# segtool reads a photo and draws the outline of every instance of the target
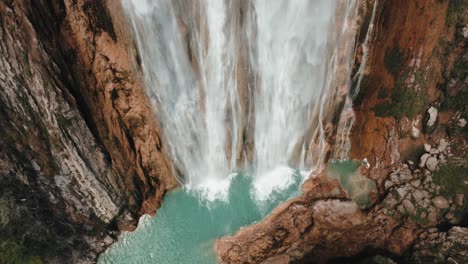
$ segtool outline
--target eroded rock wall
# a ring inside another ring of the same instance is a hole
[[[0,263],[23,263],[29,261],[40,261],[64,263],[94,261],[96,257],[115,237],[120,230],[131,230],[142,213],[154,213],[166,191],[176,186],[159,129],[146,98],[140,80],[138,58],[118,0],[98,1],[70,0],[43,1],[16,0],[0,2],[0,247]]]

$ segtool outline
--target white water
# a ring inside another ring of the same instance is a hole
[[[187,187],[203,189],[211,200],[225,194],[229,186],[231,173],[244,168],[253,168],[255,177],[254,184],[258,198],[263,200],[273,190],[286,187],[291,180],[293,168],[306,171],[305,176],[323,169],[324,156],[329,147],[326,142],[333,117],[349,91],[349,80],[354,42],[353,25],[357,10],[357,0],[274,0],[231,1],[213,0],[180,1],[162,0],[132,0],[123,2],[132,25],[141,59],[147,92],[152,101],[156,114],[162,125],[171,155]]]
[[[352,79],[356,82],[352,96],[347,96],[343,110],[340,116],[340,120],[338,124],[337,135],[337,141],[335,145],[333,159],[343,161],[348,159],[350,154],[351,144],[349,137],[350,133],[355,121],[355,114],[353,110],[352,99],[358,95],[365,72],[369,49],[368,44],[372,35],[374,32],[374,24],[377,7],[379,1],[375,0],[372,8],[372,12],[365,38],[362,44],[362,55],[360,64],[358,69]],[[350,48],[351,43],[348,42],[346,49]],[[356,55],[357,45],[354,52],[354,56]]]

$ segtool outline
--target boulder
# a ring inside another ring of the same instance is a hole
[[[448,145],[448,143],[446,139],[442,138],[441,140],[440,138],[439,144],[437,148],[438,151],[441,152],[445,151]]]
[[[437,169],[438,162],[437,158],[434,156],[432,156],[428,158],[425,165],[426,165],[427,169],[431,171],[435,171],[436,167]]]
[[[429,118],[426,124],[429,127],[431,127],[435,125],[437,119],[438,113],[438,109],[432,106],[431,106],[428,111]]]
[[[428,133],[432,133],[434,130],[438,117],[438,109],[432,106],[428,109],[425,120],[427,121],[424,124],[424,132]]]
[[[426,143],[425,142],[424,147],[425,152],[429,152],[431,149],[431,145]]]
[[[439,154],[439,150],[436,148],[431,148],[429,152],[430,155]]]
[[[426,163],[428,158],[431,157],[430,154],[426,153],[422,155],[420,159],[419,166],[419,167],[424,168],[424,167]]]
[[[435,207],[439,209],[445,209],[449,208],[449,203],[445,198],[441,196],[437,196],[432,199],[432,201]]]

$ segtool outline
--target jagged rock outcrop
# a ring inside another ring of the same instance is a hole
[[[435,183],[428,170],[411,169],[405,164],[400,164],[384,183],[384,194],[365,210],[360,210],[359,206],[349,196],[336,179],[331,179],[323,175],[309,180],[304,184],[303,195],[287,202],[275,209],[273,213],[260,223],[244,228],[232,237],[226,237],[217,241],[216,249],[222,263],[326,263],[339,258],[352,257],[363,252],[385,252],[390,256],[404,256],[408,259],[416,258],[421,259],[430,257],[425,252],[413,253],[408,251],[412,245],[420,243],[457,243],[451,255],[463,260],[465,256],[466,239],[453,242],[442,240],[448,236],[444,231],[440,231],[438,242],[423,242],[424,233],[441,224],[458,225],[463,221],[466,204],[465,196],[468,192],[456,194],[458,198],[453,199],[444,190],[445,186]],[[462,251],[456,251],[458,246]],[[453,227],[455,231],[460,227]]]
[[[176,186],[154,116],[144,94],[138,74],[138,60],[118,1],[97,1],[73,0],[41,1],[16,0],[0,2],[0,222],[0,263],[19,263],[41,261],[65,263],[95,261],[97,254],[113,241],[118,230],[131,230],[142,213],[154,213],[166,191]]]

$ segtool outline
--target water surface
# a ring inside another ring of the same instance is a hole
[[[157,212],[155,217],[143,217],[138,228],[135,232],[122,234],[117,244],[115,244],[98,259],[100,264],[127,264],[134,263],[149,264],[153,263],[162,264],[193,264],[197,263],[204,264],[216,263],[216,258],[213,248],[215,239],[234,232],[245,226],[260,220],[281,202],[298,195],[303,177],[296,171],[289,183],[281,189],[277,189],[271,193],[267,199],[257,199],[255,188],[250,176],[243,174],[239,174],[232,179],[226,200],[207,201],[203,199],[198,192],[182,188],[174,191],[165,196],[162,206]]]

